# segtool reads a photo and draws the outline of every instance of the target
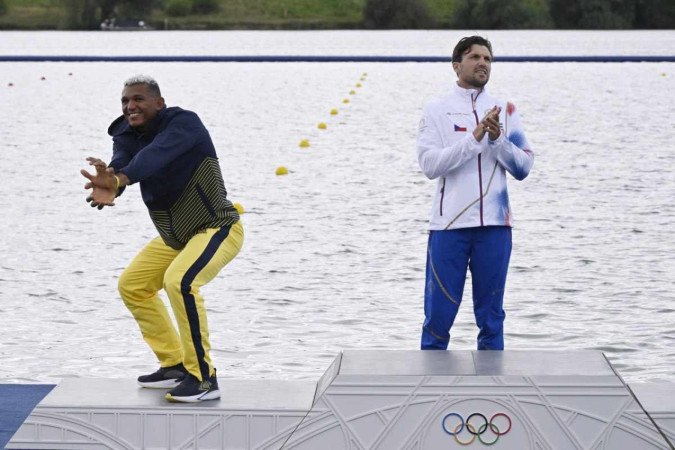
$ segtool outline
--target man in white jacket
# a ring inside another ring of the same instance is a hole
[[[504,319],[503,296],[511,250],[511,229],[513,222],[506,182],[507,172],[519,181],[527,177],[535,158],[523,131],[514,104],[502,102],[490,96],[485,88],[490,76],[493,50],[489,41],[477,35],[461,39],[453,51],[452,65],[458,79],[448,92],[425,105],[420,123],[417,141],[418,158],[421,169],[428,178],[437,180],[429,227],[425,296],[425,317],[421,341],[421,349],[447,349],[452,326],[461,302],[467,269],[471,269],[474,311],[479,331],[477,349],[504,350],[503,325]]]

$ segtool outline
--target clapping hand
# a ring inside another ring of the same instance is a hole
[[[486,132],[487,132],[490,140],[494,141],[498,139],[501,133],[499,122],[499,115],[501,111],[501,108],[495,105],[486,115],[481,124]]]

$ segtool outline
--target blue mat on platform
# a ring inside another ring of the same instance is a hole
[[[9,441],[37,405],[56,385],[32,384],[0,384],[0,449],[4,448]]]

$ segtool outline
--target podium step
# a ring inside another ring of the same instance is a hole
[[[219,380],[222,399],[195,404],[168,403],[164,398],[166,390],[140,388],[135,380],[79,378],[62,380],[35,409],[8,444],[7,449],[66,449],[70,450],[184,449],[221,449],[278,448],[300,422],[312,405],[316,387],[311,382],[272,380]]]
[[[318,382],[266,380],[219,380],[222,399],[198,404],[177,404],[164,401],[164,390],[140,389],[133,380],[89,379],[68,379],[61,382],[35,409],[8,444],[8,449],[251,449],[336,450],[377,449],[431,450],[491,445],[495,449],[532,450],[587,449],[629,450],[640,449],[671,449],[675,438],[675,388],[670,383],[626,386],[600,351],[413,351],[351,350],[340,353]]]

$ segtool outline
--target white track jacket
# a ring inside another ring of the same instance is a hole
[[[429,230],[441,230],[483,226],[513,226],[513,217],[509,202],[506,179],[506,171],[518,180],[524,179],[529,173],[534,161],[534,155],[525,136],[515,106],[509,102],[505,104],[490,96],[485,90],[465,89],[454,83],[450,93],[433,100],[425,105],[420,123],[417,141],[418,160],[423,173],[430,179],[438,179],[433,202]],[[489,110],[496,105],[501,107],[500,120],[501,133],[497,141],[490,141],[487,132],[479,143],[474,137],[472,132]]]

